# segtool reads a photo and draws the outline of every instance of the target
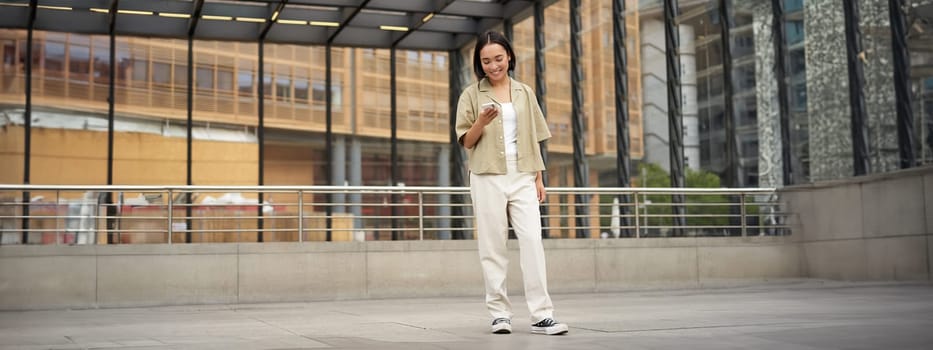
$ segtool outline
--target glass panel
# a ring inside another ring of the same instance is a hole
[[[90,47],[72,43],[69,47],[69,70],[71,79],[87,79],[87,75],[90,73]]]
[[[304,79],[296,80],[294,90],[295,88],[295,94],[296,102],[307,103],[308,99],[308,81]]]
[[[166,84],[166,85],[171,83],[171,66],[169,63],[159,62],[154,62],[152,67],[153,71],[153,83],[162,84]]]
[[[93,74],[95,83],[102,85],[109,84],[110,72],[110,61],[109,38],[100,37],[96,37],[94,41],[93,52]]]
[[[183,64],[176,63],[174,66],[174,73],[173,77],[174,85],[177,87],[186,89],[188,83],[187,79],[188,73],[188,69],[187,65]]]
[[[243,71],[241,70],[238,74],[238,89],[240,96],[249,96],[253,95],[254,83],[254,77],[252,72],[248,71]]]
[[[208,90],[212,90],[214,87],[214,72],[212,68],[204,67],[197,67],[196,69],[195,82],[198,89]]]
[[[133,61],[132,73],[133,72],[132,76],[134,81],[144,82],[148,80],[148,61],[143,58],[135,58]]]
[[[63,77],[63,73],[65,65],[65,43],[50,42],[46,42],[44,53],[45,53],[44,66],[46,73],[49,77]]]
[[[217,73],[217,81],[218,87],[217,85],[218,90],[223,91],[233,91],[233,72],[228,70],[219,70]]]

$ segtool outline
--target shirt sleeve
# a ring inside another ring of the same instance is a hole
[[[476,118],[474,96],[469,93],[469,88],[461,94],[458,102],[455,126],[456,137],[459,144],[463,145],[463,137],[470,129],[475,122]]]
[[[533,118],[536,140],[539,143],[551,138],[551,134],[547,122],[539,105],[535,93],[529,88],[526,90],[529,96],[530,103],[533,107]]]

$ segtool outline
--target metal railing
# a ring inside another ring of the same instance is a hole
[[[473,239],[473,220],[469,189],[464,187],[314,186],[80,186],[0,185],[0,244],[76,244],[328,241]],[[633,237],[788,235],[791,229],[786,225],[788,214],[781,210],[777,192],[772,188],[717,189],[685,188],[572,188],[552,187],[542,208],[543,235],[549,238],[620,238]],[[671,195],[683,195],[685,199],[683,216],[675,217]],[[586,200],[582,203],[573,203],[580,193]]]

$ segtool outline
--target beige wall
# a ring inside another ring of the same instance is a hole
[[[85,184],[106,184],[107,132],[38,128],[33,128],[31,138],[31,166],[30,179],[32,184],[78,185]],[[140,133],[114,133],[113,183],[120,185],[184,185],[186,181],[186,139]],[[192,146],[192,177],[195,185],[256,185],[258,176],[258,149],[257,144],[195,140]],[[0,130],[0,160],[4,165],[0,170],[0,183],[21,184],[23,179],[24,127],[8,125]],[[272,178],[283,177],[275,173],[275,165],[271,174]],[[282,171],[291,170],[286,167]]]
[[[781,194],[787,210],[793,214],[790,223],[804,250],[803,258],[808,277],[841,280],[931,280],[933,241],[933,165],[895,172],[786,188]]]
[[[0,310],[142,306],[153,305],[216,304],[353,299],[453,296],[475,296],[480,304],[483,292],[482,277],[475,241],[447,240],[443,241],[390,241],[276,243],[156,244],[90,246],[0,246],[0,287]],[[759,283],[765,280],[795,279],[801,276],[799,247],[788,237],[708,238],[672,238],[604,240],[545,240],[551,293],[596,292],[652,288],[692,287]],[[509,288],[516,296],[522,292],[517,243],[510,240]]]

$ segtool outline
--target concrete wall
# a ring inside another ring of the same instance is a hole
[[[476,295],[478,304],[482,301],[483,285],[475,241],[376,241],[370,242],[243,243],[166,245],[154,244],[95,246],[0,246],[0,310],[29,309],[115,307],[160,305],[251,303],[346,299],[451,296]],[[549,274],[549,288],[552,293],[616,291],[631,289],[702,286],[801,277],[801,251],[792,237],[666,238],[604,240],[545,240]],[[511,240],[509,289],[517,296],[522,292],[517,242]]]
[[[96,245],[89,246],[17,245],[0,246],[0,310],[277,302],[348,299],[451,296],[476,296],[481,303],[483,287],[475,241],[371,241],[347,242]],[[707,286],[802,278],[845,280],[930,281],[933,268],[933,166],[891,173],[787,188],[780,192],[794,235],[786,236],[614,239],[598,240],[553,239],[545,241],[551,293],[616,291],[638,289]],[[516,295],[522,292],[517,242],[510,241],[509,289]]]
[[[931,280],[933,245],[933,166],[903,171],[787,188],[781,195],[788,211],[795,214],[791,219],[795,236],[801,240],[806,277],[842,280]]]

